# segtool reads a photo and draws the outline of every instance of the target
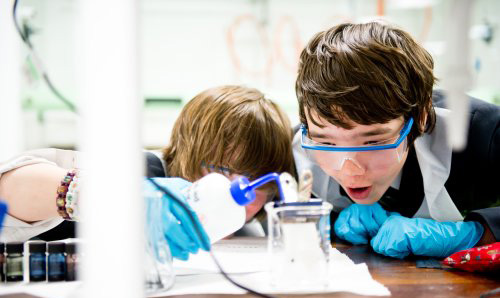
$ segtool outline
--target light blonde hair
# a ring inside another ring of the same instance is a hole
[[[256,89],[239,86],[220,86],[203,91],[186,104],[175,123],[171,137],[170,142],[163,152],[167,167],[168,176],[181,177],[190,181],[195,181],[203,176],[203,166],[210,165],[232,169],[236,174],[245,174],[251,178],[255,178],[271,172],[285,172],[294,173],[294,168],[291,141],[292,137],[292,131],[288,118],[278,106]]]

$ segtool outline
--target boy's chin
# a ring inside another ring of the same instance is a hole
[[[352,199],[353,198],[351,198],[354,202],[358,204],[370,205],[375,203],[379,201],[379,199],[375,199],[369,198],[361,200]]]

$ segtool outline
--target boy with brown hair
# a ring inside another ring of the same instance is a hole
[[[468,145],[464,152],[453,152],[447,143],[445,120],[450,111],[441,108],[443,96],[434,90],[433,59],[427,51],[415,42],[408,33],[386,24],[373,22],[362,24],[342,24],[316,34],[301,53],[296,89],[300,108],[301,128],[294,137],[293,146],[298,173],[308,168],[314,173],[313,191],[320,197],[332,202],[339,214],[333,227],[337,236],[354,244],[370,244],[376,252],[401,259],[409,254],[444,257],[456,251],[500,240],[500,207],[493,207],[500,199],[500,188],[493,186],[499,181],[500,155],[500,108],[477,100],[472,100]],[[468,211],[467,215],[464,222],[463,214]]]

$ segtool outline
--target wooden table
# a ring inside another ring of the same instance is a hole
[[[386,286],[390,291],[393,297],[402,297],[406,298],[423,297],[427,298],[432,297],[478,297],[483,293],[487,292],[500,287],[500,273],[487,275],[470,273],[453,269],[439,269],[417,268],[416,265],[417,258],[411,258],[403,260],[394,259],[382,256],[373,252],[369,246],[353,246],[345,244],[334,244],[334,247],[346,254],[356,263],[366,263],[374,279]],[[343,297],[373,297],[353,294],[352,293],[340,292],[341,293],[306,295],[280,295],[279,297]],[[219,297],[256,297],[252,295],[194,295],[172,296],[171,297],[194,297],[198,298]],[[489,297],[500,297],[499,294]]]

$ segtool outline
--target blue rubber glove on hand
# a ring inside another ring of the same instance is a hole
[[[1,232],[3,225],[3,221],[4,217],[7,212],[7,204],[5,202],[1,201],[0,202],[0,232]]]
[[[153,196],[161,196],[163,201],[162,208],[162,218],[164,234],[169,246],[173,257],[182,260],[187,260],[189,257],[189,253],[196,253],[200,248],[207,251],[210,250],[210,241],[196,214],[187,203],[182,192],[184,188],[189,187],[192,183],[180,178],[152,178],[156,183],[167,189],[181,199],[187,208],[194,218],[194,223],[191,219],[188,213],[176,202],[158,189],[149,181],[145,179],[144,188],[144,193],[146,197]],[[201,233],[203,240],[199,239],[196,232],[197,228]]]
[[[375,252],[388,256],[402,259],[410,254],[443,258],[448,256],[458,251],[472,248],[480,239],[484,231],[483,226],[476,222],[439,222],[432,219],[412,218],[408,218],[398,215],[393,215],[388,218],[382,226],[377,234],[371,241],[371,246]]]
[[[351,243],[356,245],[361,244],[367,244],[372,237],[376,235],[379,229],[389,216],[396,213],[389,212],[385,210],[377,203],[369,205],[357,204],[353,204],[341,211],[334,225],[335,232],[338,237]]]

